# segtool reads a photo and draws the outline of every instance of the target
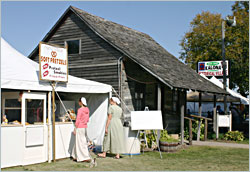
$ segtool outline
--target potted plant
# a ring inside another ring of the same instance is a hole
[[[168,134],[167,130],[163,130],[161,131],[160,144],[159,142],[160,146],[160,150],[164,152],[175,152],[177,149],[179,144],[179,140],[175,139],[174,139],[170,136]]]

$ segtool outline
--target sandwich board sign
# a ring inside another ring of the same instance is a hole
[[[52,81],[61,82],[67,82],[68,80],[68,54],[67,47],[57,46],[59,45],[54,45],[42,42],[40,42],[39,47],[39,76],[40,80]]]
[[[131,111],[131,129],[134,130],[163,130],[162,115],[161,111]]]

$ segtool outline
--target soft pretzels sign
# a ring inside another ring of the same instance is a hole
[[[39,58],[40,76],[40,80],[54,81],[59,82],[67,82],[68,80],[68,60],[67,47],[63,47],[56,45],[49,44],[41,42],[40,41],[39,48]]]

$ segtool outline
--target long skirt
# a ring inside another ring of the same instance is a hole
[[[86,128],[77,128],[76,130],[75,143],[73,147],[72,153],[72,157],[77,160],[77,162],[86,160],[90,159],[90,153],[89,155],[88,145],[86,137]]]
[[[103,147],[103,151],[106,152],[112,153],[114,154],[118,154],[125,153],[124,148],[125,150],[125,144],[124,140],[123,127],[120,119],[112,117],[110,124],[108,128],[108,132],[107,135],[104,136]]]

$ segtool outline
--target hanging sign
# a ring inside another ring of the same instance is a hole
[[[39,47],[39,62],[40,80],[54,81],[61,82],[67,82],[68,80],[68,58],[67,47],[58,46],[40,42]]]
[[[204,74],[206,76],[223,76],[223,68],[222,61],[206,61],[204,62],[198,62],[198,73],[200,74]],[[228,76],[228,60],[226,60],[226,76]]]

